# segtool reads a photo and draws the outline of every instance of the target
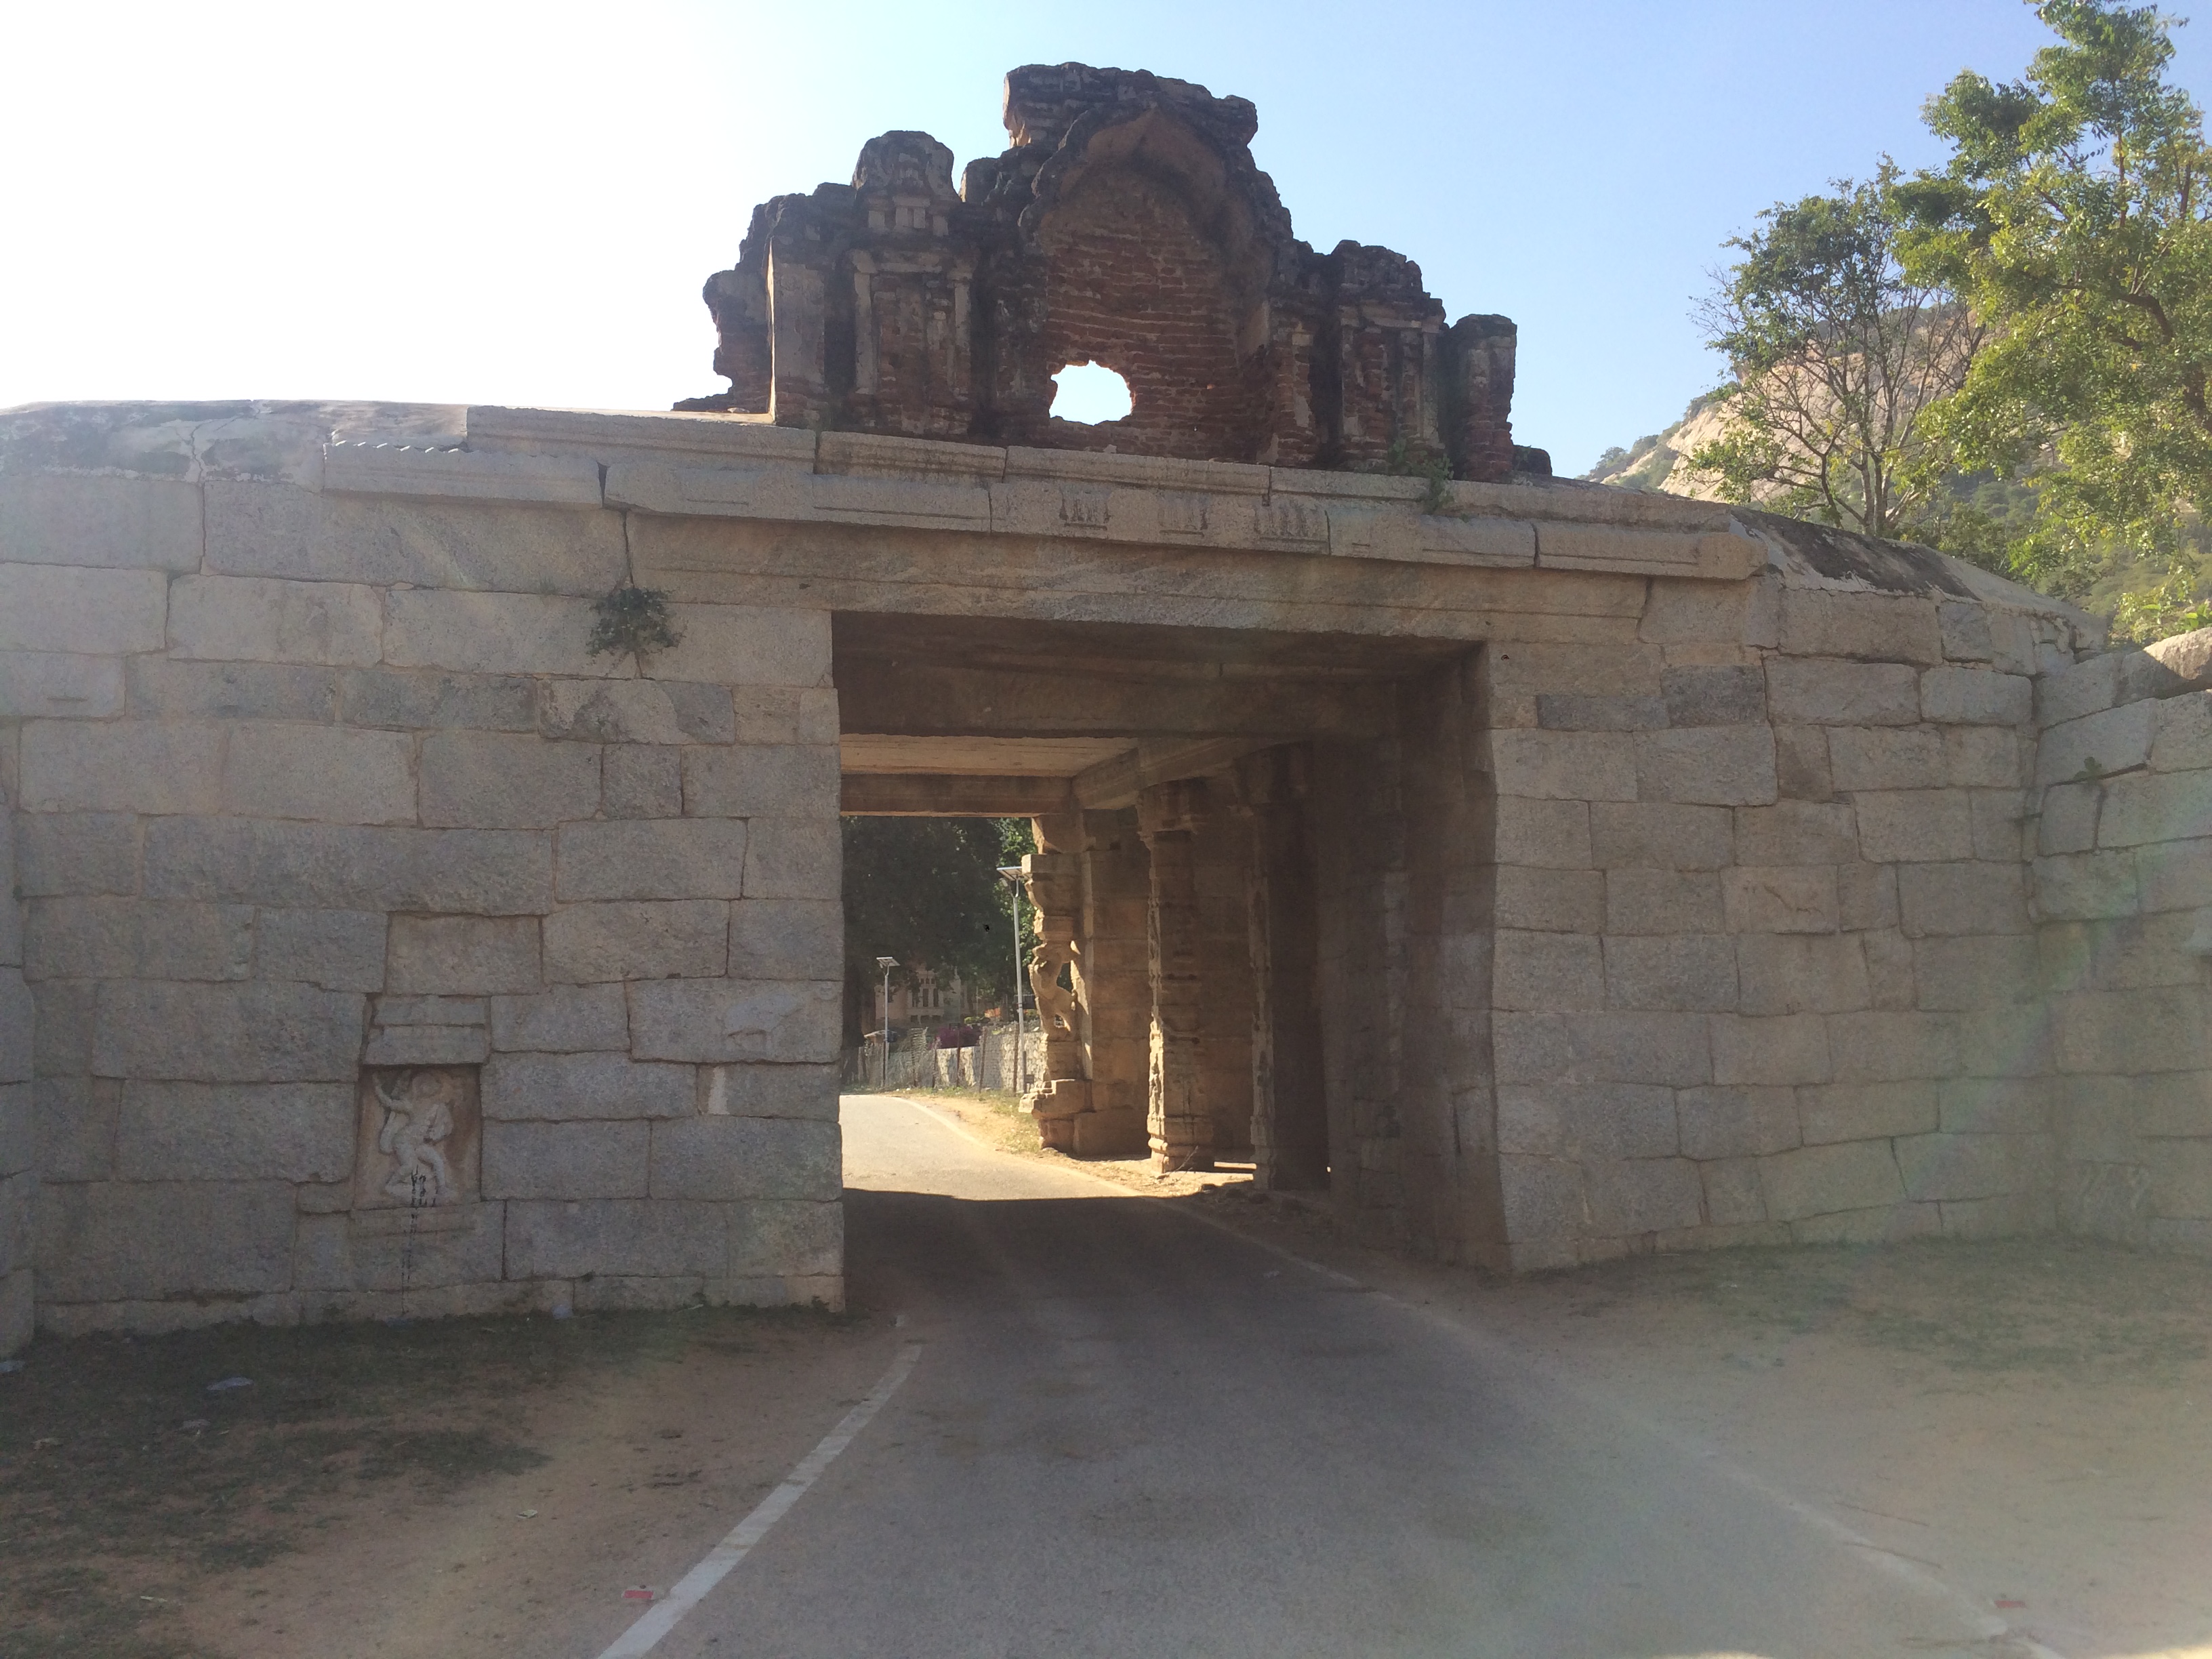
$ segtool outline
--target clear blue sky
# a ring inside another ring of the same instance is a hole
[[[558,4],[34,6],[17,0],[0,82],[0,145],[9,161],[0,299],[0,405],[58,398],[321,397],[651,408],[718,388],[700,282],[732,260],[755,201],[848,174],[863,141],[895,126],[930,130],[966,159],[1001,149],[1000,79],[1014,64],[1070,59],[1152,69],[1256,101],[1256,150],[1309,242],[1382,242],[1415,258],[1450,314],[1504,311],[1522,328],[1516,430],[1570,471],[1668,422],[1717,374],[1686,313],[1722,249],[1765,206],[1869,168],[1885,150],[1908,166],[1936,159],[1918,107],[1962,66],[2009,78],[2045,37],[2020,0],[1688,0],[1392,5],[1055,4]],[[2212,90],[2212,22],[2180,32],[2183,84]]]

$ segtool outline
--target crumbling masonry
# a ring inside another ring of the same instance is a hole
[[[733,389],[716,410],[660,414],[270,404],[46,406],[0,420],[0,1347],[54,1331],[538,1306],[839,1298],[843,1271],[836,1097],[841,811],[1030,816],[1049,1036],[1039,1125],[1070,1151],[1253,1160],[1263,1185],[1319,1191],[1361,1235],[1443,1259],[1524,1267],[1729,1243],[2073,1231],[2171,1249],[2212,1249],[2212,654],[2199,638],[2112,653],[2083,616],[1939,556],[1738,510],[1509,471],[1510,325],[1442,319],[1396,255],[1304,250],[1246,151],[1251,107],[1152,77],[1066,67],[1009,77],[1010,151],[952,194],[942,149],[908,133],[868,145],[856,185],[770,204],[712,295]],[[1104,360],[1135,388],[1128,422],[1083,428],[1048,416],[1051,368]],[[666,593],[676,645],[594,652],[596,607],[625,582]]]

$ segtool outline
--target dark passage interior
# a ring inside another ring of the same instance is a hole
[[[1030,972],[1047,1034],[1046,1066],[1027,1103],[1047,1143],[1079,1156],[1149,1154],[1164,1169],[1250,1159],[1262,1187],[1326,1191],[1362,1233],[1454,1259],[1491,1259],[1499,1245],[1487,1030],[1491,817],[1481,747],[1480,652],[1460,641],[851,613],[835,618],[835,677],[840,692],[843,811],[851,814],[1022,817],[1033,821],[1039,851],[1023,861],[1040,942]]]

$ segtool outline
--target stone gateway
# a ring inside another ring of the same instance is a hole
[[[2105,652],[2092,619],[1944,557],[1738,509],[1557,482],[1510,441],[1511,325],[1481,316],[1447,327],[1410,263],[1378,248],[1305,249],[1249,155],[1252,106],[1155,77],[1062,65],[1008,77],[1009,152],[951,184],[944,148],[909,132],[871,142],[853,184],[770,202],[709,292],[732,391],[675,414],[266,403],[46,406],[0,415],[0,1345],[29,1333],[493,1309],[840,1299],[840,812],[1024,815],[1053,1023],[1033,1110],[1053,1145],[1193,1166],[1249,1158],[1263,1186],[1321,1189],[1363,1236],[1439,1258],[1523,1268],[1715,1244],[2074,1230],[2175,1249],[2212,1246],[2212,696],[2203,649]],[[1125,375],[1133,412],[1091,427],[1049,416],[1051,372],[1087,360]],[[666,639],[608,632],[639,592],[665,596]]]

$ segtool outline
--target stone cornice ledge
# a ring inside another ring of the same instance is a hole
[[[1719,506],[1575,484],[1446,484],[1442,513],[1423,512],[1431,486],[1423,479],[1086,452],[1048,451],[782,428],[745,417],[471,408],[464,451],[331,444],[325,448],[324,488],[333,491],[616,507],[670,515],[1103,541],[1156,546],[1309,554],[1398,562],[1740,580],[1764,568],[1767,552]]]

